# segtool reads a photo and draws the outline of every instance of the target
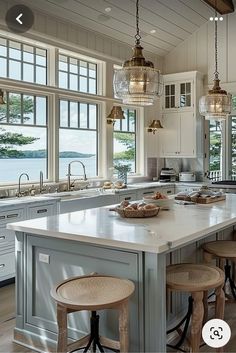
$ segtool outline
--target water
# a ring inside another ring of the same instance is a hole
[[[26,159],[0,159],[0,182],[14,182],[18,181],[19,175],[24,172],[28,174],[30,178],[30,180],[39,181],[39,173],[41,169],[44,174],[44,178],[46,179],[46,158],[28,158]],[[87,177],[92,177],[96,176],[96,156],[88,158],[60,158],[59,162],[60,178],[66,178],[67,170],[69,162],[73,160],[79,160],[85,164],[86,168]],[[78,164],[74,164],[70,173],[83,176],[83,171],[82,166]]]

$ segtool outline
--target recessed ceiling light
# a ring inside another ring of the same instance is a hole
[[[219,20],[222,21],[223,21],[223,17],[220,17]]]
[[[211,22],[212,21],[215,19],[212,17],[209,18]]]
[[[157,30],[153,29],[151,30],[150,31],[151,35],[152,34],[156,33],[156,31]]]
[[[218,17],[215,17],[215,21],[218,21]]]
[[[112,10],[110,9],[112,8],[109,7],[105,8],[106,13],[107,12],[110,12]]]

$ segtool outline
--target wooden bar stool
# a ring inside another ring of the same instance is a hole
[[[217,240],[219,241],[214,241],[208,242],[202,245],[204,252],[203,254],[205,263],[211,263],[212,259],[215,258],[219,259],[219,267],[223,270],[225,270],[225,284],[229,281],[231,292],[235,300],[236,300],[236,287],[233,279],[231,275],[231,266],[229,265],[229,261],[233,261],[236,262],[236,241],[226,240]]]
[[[191,352],[199,352],[201,336],[201,332],[203,324],[204,313],[204,309],[207,310],[204,306],[204,292],[215,288],[216,300],[215,318],[224,319],[224,308],[225,300],[223,288],[224,282],[224,272],[217,267],[203,264],[177,264],[175,265],[171,265],[167,267],[167,290],[173,291],[190,292],[191,294],[190,308],[187,318],[189,322],[191,317],[191,327],[190,340]],[[179,348],[179,341],[176,346],[170,346],[173,348]],[[181,337],[180,344],[184,343]],[[185,326],[185,334],[187,333],[187,329]],[[183,324],[183,319],[180,323]],[[168,333],[173,331],[172,329]],[[179,326],[178,324],[175,329]]]
[[[129,337],[128,333],[129,315],[128,301],[130,297],[133,293],[135,288],[133,283],[129,280],[97,274],[71,278],[64,281],[55,286],[51,291],[51,295],[57,303],[58,342],[57,347],[57,352],[63,353],[70,352],[80,349],[84,349],[83,352],[87,352],[91,348],[91,352],[96,352],[96,346],[100,352],[104,352],[104,347],[124,353],[129,351]],[[67,343],[67,314],[83,310],[91,311],[91,333],[74,342],[69,344]],[[120,340],[116,341],[100,336],[99,335],[99,317],[96,312],[96,310],[117,309],[119,312],[119,330]]]

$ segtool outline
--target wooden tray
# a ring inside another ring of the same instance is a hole
[[[226,198],[226,196],[224,195],[220,196],[218,196],[214,198],[209,197],[205,198],[199,197],[195,198],[197,197],[193,197],[192,196],[191,201],[202,204],[207,204],[216,202],[225,200]]]
[[[202,204],[207,204],[216,202],[225,200],[226,199],[226,195],[222,195],[214,198],[209,197],[205,198],[201,197],[190,197],[192,198],[185,196],[176,196],[175,199],[176,200],[190,201]]]

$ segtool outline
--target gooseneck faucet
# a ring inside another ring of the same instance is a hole
[[[43,173],[44,172],[40,171],[40,178],[39,189],[40,195],[45,189],[43,186],[43,181],[44,183],[43,178]]]
[[[85,166],[81,161],[77,160],[74,160],[72,161],[68,164],[68,174],[67,172],[68,180],[68,191],[71,191],[71,165],[74,163],[80,163],[82,165],[83,169],[83,174],[84,172],[83,179],[85,182],[87,179],[86,173]]]
[[[22,176],[26,176],[27,180],[29,180],[29,175],[26,173],[21,173],[19,177],[18,184],[18,189],[17,196],[19,197],[23,195],[23,193],[21,191],[21,180]]]

